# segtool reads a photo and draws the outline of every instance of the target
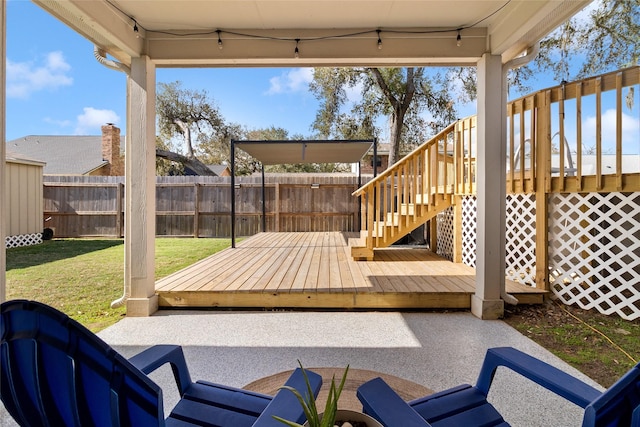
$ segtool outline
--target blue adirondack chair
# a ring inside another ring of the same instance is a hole
[[[278,392],[275,397],[203,381],[192,383],[181,347],[173,345],[154,346],[127,360],[87,329],[64,314],[46,305],[34,301],[14,300],[0,305],[0,396],[7,410],[21,426],[181,426],[268,427],[283,426],[271,416],[277,415],[290,420],[305,421],[304,414],[294,395],[287,391]],[[146,375],[166,363],[171,366],[181,399],[165,421],[161,388]],[[285,384],[306,391],[305,381],[301,370],[297,368]],[[322,381],[320,376],[310,371],[306,371],[315,394],[319,391]]]
[[[357,395],[363,405],[363,411],[377,419],[386,427],[413,427],[434,425],[439,427],[510,426],[492,405],[487,402],[487,395],[497,368],[503,366],[510,369],[585,409],[582,426],[587,427],[621,427],[625,426],[640,427],[640,364],[636,365],[610,388],[602,392],[546,363],[513,348],[506,347],[488,349],[476,386],[464,385],[408,402],[403,401],[382,379],[376,378],[359,387]]]

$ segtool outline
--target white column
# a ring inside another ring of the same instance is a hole
[[[485,54],[477,64],[478,105],[477,109],[477,239],[476,276],[476,291],[471,300],[471,310],[474,315],[482,319],[497,319],[504,315],[504,303],[500,296],[505,283],[505,207],[506,185],[506,104],[502,97],[502,65],[500,56]]]
[[[6,164],[6,104],[5,100],[6,88],[6,0],[1,0],[0,9],[0,49],[1,53],[0,66],[0,134],[1,138],[0,157],[0,185],[0,302],[4,302],[6,298],[6,247],[5,245],[7,208],[6,205],[6,188],[5,184]]]
[[[125,280],[132,294],[127,301],[127,316],[147,316],[158,310],[158,301],[155,290],[155,134],[155,66],[148,56],[137,58],[132,58],[131,71],[127,86],[127,124],[125,156]]]

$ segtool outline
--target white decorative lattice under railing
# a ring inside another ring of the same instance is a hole
[[[467,265],[475,268],[476,264],[477,238],[476,228],[477,222],[477,200],[476,196],[464,196],[462,200],[462,262]]]
[[[583,194],[571,193],[550,196],[549,233],[549,251],[550,285],[555,296],[567,304],[575,304],[584,309],[595,309],[605,314],[615,313],[628,320],[640,318],[640,193],[593,193]]]
[[[450,207],[437,214],[436,218],[437,230],[437,247],[436,254],[453,262],[454,238],[454,214],[453,207]]]
[[[555,297],[567,304],[574,304],[585,309],[596,309],[604,314],[617,314],[628,320],[640,318],[640,193],[581,193],[549,195],[549,249],[550,287]],[[535,195],[508,195],[506,202],[506,278],[535,287],[535,214]],[[462,206],[462,262],[475,268],[476,258],[476,196],[463,197]]]
[[[5,237],[5,248],[11,248],[39,244],[43,243],[42,233],[35,233],[31,234],[19,235],[13,236],[9,236]]]
[[[534,194],[508,194],[506,200],[506,278],[523,284],[535,287],[536,245],[536,200]]]
[[[508,194],[506,200],[506,278],[530,286],[535,286],[535,208],[535,195],[515,195]],[[477,196],[467,196],[462,198],[462,263],[476,268],[477,214]]]

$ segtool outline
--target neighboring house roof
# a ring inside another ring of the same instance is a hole
[[[621,173],[626,174],[636,173],[640,172],[640,155],[636,154],[623,154],[621,157]],[[617,170],[615,154],[603,154],[601,157],[601,166],[602,174],[613,174]],[[582,156],[582,175],[596,175],[596,155],[587,154]],[[559,164],[559,154],[553,154],[551,159],[552,167],[556,168]],[[572,156],[574,170],[577,166],[577,160],[574,152]],[[564,168],[569,169],[568,161],[565,160]]]
[[[217,176],[224,176],[224,172],[229,169],[228,168],[226,165],[207,165],[207,167],[213,171]]]
[[[30,135],[7,142],[7,149],[21,157],[27,157],[41,159],[46,163],[43,174],[59,174],[80,175],[87,174],[109,163],[102,158],[102,136],[70,136]]]

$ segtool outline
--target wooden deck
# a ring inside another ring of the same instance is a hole
[[[428,249],[398,247],[376,250],[374,261],[354,261],[351,257],[347,239],[358,235],[338,232],[307,232],[303,233],[260,233],[239,243],[235,249],[230,248],[213,255],[156,282],[156,289],[161,307],[312,308],[412,309],[427,308],[470,308],[470,296],[474,293],[475,269],[462,264],[455,264],[432,253]],[[507,291],[517,297],[521,303],[531,304],[541,303],[546,292],[512,282],[507,282]]]

